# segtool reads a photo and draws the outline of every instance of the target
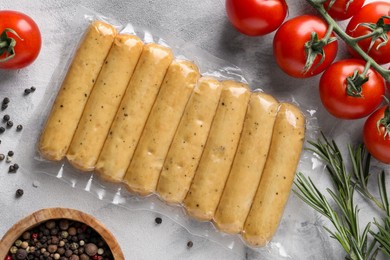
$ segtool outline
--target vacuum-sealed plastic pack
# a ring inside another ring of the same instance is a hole
[[[265,93],[255,86],[249,86],[243,74],[239,68],[211,55],[189,43],[129,24],[123,25],[110,18],[82,9],[85,13],[73,22],[80,32],[79,41],[67,55],[68,60],[60,65],[52,79],[56,86],[48,89],[46,95],[47,99],[41,105],[39,120],[40,134],[36,144],[35,174],[47,174],[69,183],[72,187],[86,190],[100,199],[134,210],[150,210],[166,215],[187,229],[190,233],[208,238],[232,250],[244,244],[270,255],[288,255],[289,246],[284,236],[295,224],[295,206],[301,204],[297,198],[289,195],[296,171],[312,163],[311,153],[303,151],[304,139],[314,139],[318,134],[316,119],[316,109],[302,106],[295,101],[294,96],[275,92]]]

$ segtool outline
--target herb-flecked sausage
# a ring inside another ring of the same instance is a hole
[[[90,95],[66,156],[69,161],[74,167],[83,171],[92,171],[97,161],[110,127],[125,91],[142,51],[143,43],[138,37],[131,35],[117,35],[109,53],[104,63],[95,85]]]
[[[297,165],[298,165],[303,144],[305,132],[305,119],[302,113],[296,106],[286,103],[282,103],[279,109],[276,119],[269,152],[265,167],[261,178],[260,183],[243,229],[242,236],[247,243],[252,246],[264,246],[269,242],[276,231],[282,216],[285,205],[289,196]]]
[[[39,151],[43,158],[56,161],[63,159],[68,149],[91,91],[94,85],[106,57],[114,40],[116,33],[116,29],[111,25],[98,21],[94,21],[90,26],[76,53],[60,89],[41,135],[38,145]]]
[[[201,77],[191,96],[186,107],[174,138],[167,155],[161,172],[157,188],[157,192],[162,199],[171,204],[176,203],[180,204],[184,199],[190,186],[204,148],[219,101],[222,88],[222,84],[216,79],[209,77]]]

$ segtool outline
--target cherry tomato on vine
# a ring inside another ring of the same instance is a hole
[[[389,106],[383,106],[377,110],[366,120],[363,131],[363,135],[364,143],[367,149],[371,154],[374,157],[378,160],[384,163],[390,164],[390,117],[390,113]]]
[[[370,33],[377,28],[381,29],[387,26],[384,25],[390,26],[390,18],[383,19],[383,23],[381,27],[377,25],[378,20],[383,16],[390,16],[390,2],[380,1],[375,2],[364,5],[357,14],[353,16],[348,25],[346,29],[346,33],[354,38],[366,35]],[[379,64],[384,64],[390,62],[390,43],[383,39],[383,38],[390,38],[390,32],[385,30],[382,34],[382,37],[379,34],[375,41],[370,50],[369,49],[371,42],[372,38],[365,39],[358,42],[358,45]],[[352,48],[348,48],[351,54],[356,57],[360,57]],[[372,24],[368,28],[367,23],[371,23]]]
[[[274,38],[273,45],[274,55],[279,66],[284,72],[293,77],[302,78],[310,77],[320,73],[328,67],[333,61],[337,53],[338,47],[337,41],[329,42],[323,39],[327,32],[328,26],[326,22],[316,16],[308,15],[302,15],[287,21],[277,31]],[[312,65],[309,67],[306,66],[307,56],[308,50],[313,51],[312,54],[319,49],[323,51],[322,55],[317,55],[312,60]],[[317,40],[313,39],[313,31],[317,34],[318,38]],[[314,44],[308,45],[312,40],[314,40]],[[305,45],[311,48],[306,50]],[[331,37],[333,38],[335,34],[331,33]],[[321,61],[321,57],[324,57],[323,61]],[[319,48],[321,44],[323,47]]]
[[[5,10],[0,12],[0,69],[19,69],[30,65],[37,57],[40,51],[41,45],[41,35],[37,24],[28,16],[22,13],[14,11]],[[10,44],[12,48],[9,48]]]
[[[330,16],[336,20],[343,20],[347,19],[351,17],[359,11],[363,5],[365,1],[366,0],[327,0],[324,4],[325,9],[326,9]],[[334,1],[334,2],[329,9],[329,6],[332,1]]]
[[[285,0],[226,0],[226,9],[227,15],[230,21],[235,28],[242,33],[251,36],[259,36],[267,34],[277,29],[283,22],[286,16],[288,8]]]
[[[342,60],[334,63],[322,74],[319,85],[320,97],[323,104],[327,111],[334,116],[343,119],[355,119],[367,116],[373,112],[380,104],[385,93],[385,84],[383,79],[380,74],[373,69],[369,68],[366,74],[362,76],[365,68],[365,62],[357,59],[349,59],[347,60]],[[364,79],[367,74],[368,79]],[[354,74],[356,70],[358,73]]]
[[[386,84],[387,90],[390,94],[390,82],[386,81]],[[390,70],[390,67],[387,69]]]

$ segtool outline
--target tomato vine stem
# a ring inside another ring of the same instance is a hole
[[[366,62],[370,62],[371,67],[377,71],[387,82],[390,82],[390,70],[385,69],[376,62],[365,52],[357,45],[357,40],[355,40],[360,38],[354,38],[348,35],[335,21],[328,13],[323,5],[323,1],[313,0],[306,0],[309,4],[315,8],[329,25],[329,26],[333,26],[333,31],[345,42],[361,56]]]
[[[370,38],[378,34],[378,32],[377,31],[373,31],[373,32],[357,37],[353,38],[351,36],[351,40],[355,42],[358,42],[368,38]]]

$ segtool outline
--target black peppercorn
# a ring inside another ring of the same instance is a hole
[[[17,131],[21,131],[23,128],[23,126],[19,124],[18,126],[17,124]]]
[[[15,171],[19,169],[19,165],[15,163],[13,166],[14,166]]]
[[[31,89],[27,88],[24,90],[24,94],[25,94],[27,95],[31,93]]]
[[[50,220],[30,230],[25,231],[15,243],[15,246],[9,250],[9,256],[11,256],[13,260],[18,260],[19,258],[16,253],[18,249],[25,250],[26,255],[22,259],[39,259],[51,260],[55,259],[60,260],[86,260],[94,258],[105,259],[113,259],[112,253],[103,239],[93,229],[82,223],[70,221],[66,219],[62,219],[60,220]],[[83,235],[86,240],[74,241],[71,240],[78,240],[78,235]],[[77,235],[78,229],[80,229],[80,233]],[[21,251],[22,255],[25,252]]]
[[[161,224],[162,223],[162,219],[160,217],[156,217],[158,218],[155,218],[155,223],[157,224]]]
[[[8,156],[13,156],[14,154],[15,153],[11,150],[9,151],[8,152]]]
[[[7,127],[11,128],[13,126],[13,122],[11,121],[7,121]]]
[[[23,189],[17,189],[16,194],[17,197],[19,197],[23,196],[24,192]]]
[[[193,246],[193,242],[192,241],[188,241],[187,243],[187,247],[190,248],[194,247]]]
[[[33,86],[30,88],[31,92],[33,92],[37,89]]]
[[[5,132],[5,128],[4,127],[0,127],[0,133],[4,133]]]
[[[10,101],[11,100],[7,97],[5,97],[2,102],[4,104],[8,104]]]
[[[3,120],[7,122],[8,121],[10,120],[10,116],[7,114],[3,116]]]
[[[0,161],[3,161],[5,159],[5,155],[4,154],[0,154]]]
[[[67,230],[69,227],[69,221],[67,220],[62,220],[59,222],[59,226],[61,230]]]
[[[16,172],[14,165],[10,165],[9,168],[9,173],[13,173]]]
[[[27,256],[27,251],[24,249],[18,249],[16,253],[16,259],[25,259]]]
[[[94,244],[93,243],[89,243],[85,245],[85,251],[88,256],[93,256],[97,254],[98,247]]]
[[[57,235],[58,233],[58,229],[54,228],[50,230],[50,234],[53,235]]]
[[[4,110],[8,108],[8,104],[4,104],[4,102],[1,107],[3,111]]]

